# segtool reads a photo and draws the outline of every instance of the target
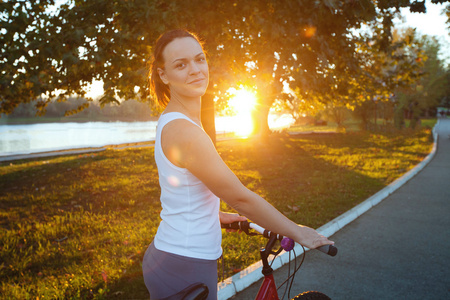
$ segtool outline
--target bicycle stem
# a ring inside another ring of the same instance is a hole
[[[272,251],[273,248],[277,240],[277,239],[276,235],[274,235],[270,237],[268,243],[267,241],[266,247],[261,249],[260,252],[261,259],[263,264],[262,275],[267,276],[273,273],[273,270],[269,264],[268,258],[270,254],[277,255],[282,251],[282,247],[276,252]]]

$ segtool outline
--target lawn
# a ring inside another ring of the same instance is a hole
[[[160,209],[158,177],[152,147],[112,149],[97,153],[43,158],[0,163],[0,297],[7,299],[39,299],[58,298],[119,299],[128,298],[149,299],[142,277],[141,266],[142,257],[158,226]],[[242,139],[223,140],[217,143],[218,152],[246,186],[261,195],[295,222],[317,228],[358,204],[396,179],[419,163],[431,150],[431,129],[424,128],[416,131],[405,130],[393,133],[356,132],[309,134],[274,134],[265,142]],[[229,276],[256,261],[262,241],[234,233],[224,233],[225,277]],[[231,210],[223,202],[222,210]]]

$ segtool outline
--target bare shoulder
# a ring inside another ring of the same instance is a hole
[[[198,154],[198,152],[201,148],[204,151],[208,149],[214,149],[210,138],[203,129],[187,120],[181,119],[173,120],[165,126],[162,131],[161,141],[161,145],[165,155],[172,163],[179,167],[186,167],[187,160],[192,158],[192,155]]]
[[[165,126],[162,133],[163,139],[171,143],[175,143],[179,145],[187,146],[193,142],[197,142],[201,140],[210,141],[210,139],[203,129],[189,121],[184,119],[178,119],[172,121]]]

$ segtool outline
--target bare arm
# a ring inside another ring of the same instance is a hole
[[[300,226],[291,221],[261,197],[245,187],[230,169],[226,165],[220,157],[206,133],[198,127],[183,120],[177,120],[165,126],[163,133],[163,149],[169,159],[176,165],[187,169],[195,176],[203,182],[214,194],[219,197],[237,211],[259,225],[293,239],[297,242],[309,248],[316,248],[323,245],[333,243],[323,236],[318,234],[315,230],[305,226]],[[169,154],[173,152],[179,153],[176,157]],[[175,151],[172,149],[180,149],[180,151]]]

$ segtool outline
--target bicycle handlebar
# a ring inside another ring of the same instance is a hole
[[[316,249],[326,254],[331,256],[335,256],[337,254],[338,250],[334,245],[324,245],[317,248]]]
[[[282,241],[282,246],[286,251],[290,251],[293,247],[294,243],[295,242],[291,239],[283,236],[272,232],[267,230],[256,224],[246,221],[242,221],[238,222],[234,222],[229,224],[221,224],[221,227],[225,229],[240,230],[244,232],[248,235],[253,235],[249,231],[250,228],[258,232],[265,237],[269,238],[275,235],[278,240]],[[338,249],[333,245],[325,245],[314,249],[320,251],[331,256],[336,256]]]

